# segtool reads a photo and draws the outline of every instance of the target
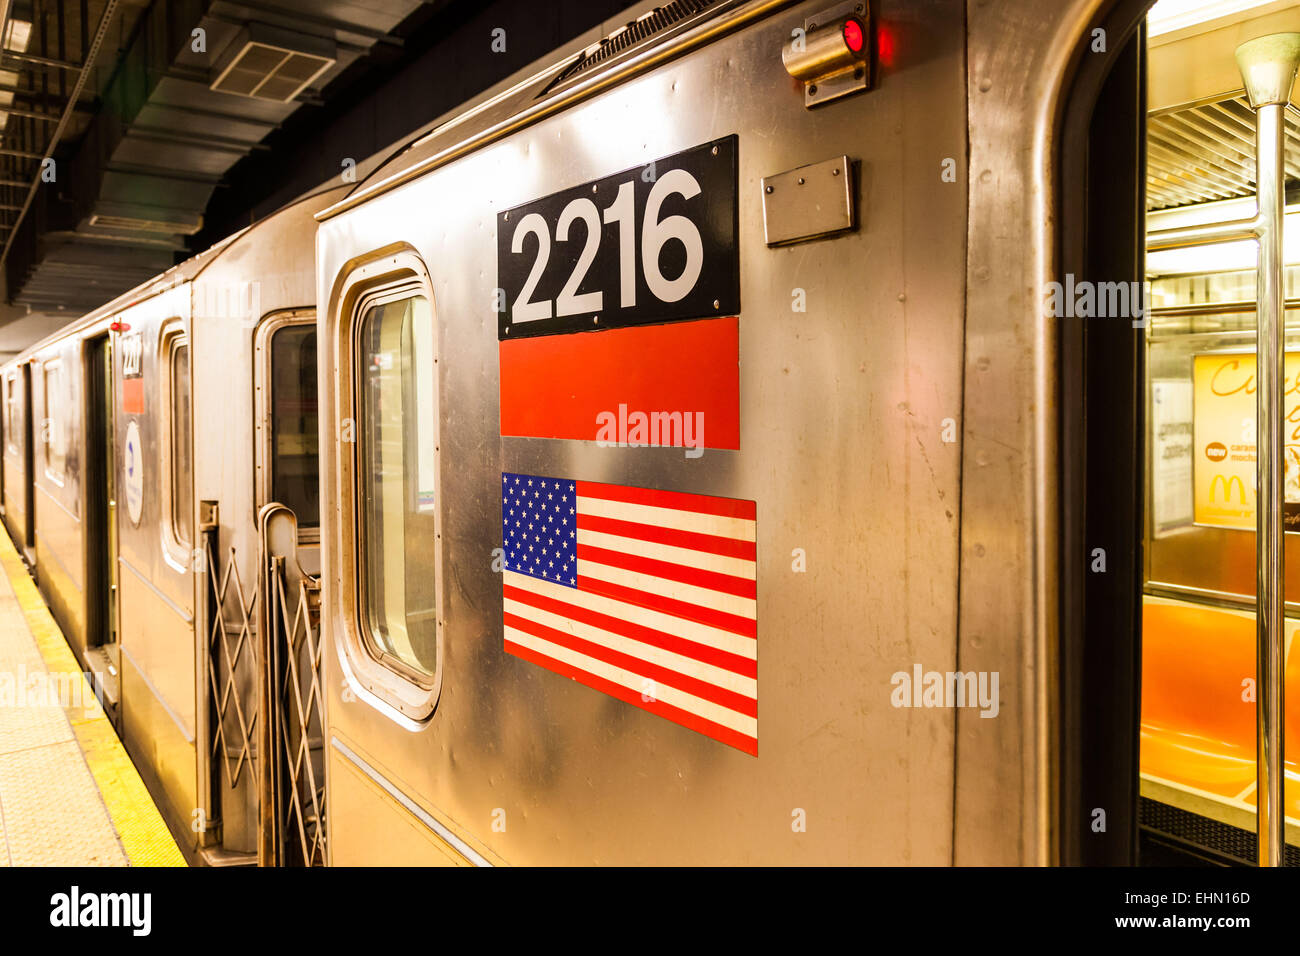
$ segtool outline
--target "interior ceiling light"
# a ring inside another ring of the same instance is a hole
[[[1151,9],[1147,17],[1148,37],[1154,37],[1192,26],[1232,16],[1272,3],[1276,0],[1160,0]]]
[[[26,52],[29,44],[32,27],[30,22],[14,19],[9,21],[5,34],[3,45],[5,49],[21,52]]]

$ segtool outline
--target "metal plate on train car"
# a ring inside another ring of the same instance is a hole
[[[737,136],[731,135],[498,213],[499,339],[504,339],[737,314],[739,307]]]
[[[119,347],[122,357],[122,400],[124,412],[131,414],[144,414],[143,345],[140,331],[121,335]]]

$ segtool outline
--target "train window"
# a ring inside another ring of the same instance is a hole
[[[6,378],[5,385],[5,440],[8,450],[14,453],[18,453],[18,444],[17,440],[19,415],[16,383],[17,377],[15,372],[9,372]]]
[[[289,507],[297,516],[300,527],[319,527],[319,467],[317,417],[316,334],[314,325],[300,324],[281,328],[272,335],[270,352],[271,452],[270,457],[271,499]]]
[[[426,678],[435,675],[437,663],[436,590],[433,557],[437,549],[435,519],[437,405],[433,318],[429,300],[417,294],[372,305],[364,314],[359,328],[358,429],[359,514],[363,545],[360,550],[365,628],[384,658],[392,658]]]
[[[60,360],[52,360],[43,364],[43,395],[42,408],[44,415],[41,428],[45,475],[56,482],[62,483],[65,476],[67,447],[66,440],[66,424],[62,421],[61,390],[62,364]]]
[[[178,328],[163,334],[162,360],[165,371],[167,398],[166,402],[167,472],[167,519],[171,532],[171,544],[182,553],[176,556],[186,558],[193,541],[193,479],[191,425],[191,379],[188,340]]]

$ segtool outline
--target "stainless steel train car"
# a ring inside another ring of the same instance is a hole
[[[330,859],[335,863],[1128,863],[1175,850],[1220,861],[1295,862],[1297,789],[1280,741],[1300,706],[1282,703],[1287,670],[1278,511],[1249,505],[1250,461],[1282,461],[1283,374],[1261,384],[1260,433],[1221,438],[1196,455],[1189,348],[1219,356],[1251,349],[1243,333],[1165,345],[1191,311],[1248,331],[1259,271],[1259,338],[1278,334],[1280,197],[1296,158],[1291,102],[1300,15],[1294,3],[1152,15],[1149,2],[789,3],[739,0],[657,7],[422,136],[362,188],[318,216],[325,675]],[[1156,252],[1227,239],[1248,244],[1199,259],[1200,284],[1170,285]],[[1245,469],[1233,519],[1202,515],[1198,497],[1215,479],[1201,459]]]
[[[1130,852],[1137,798],[1111,777],[1110,833],[1086,847],[1089,823],[1075,803],[1086,759],[1133,757],[1137,736],[1117,732],[1102,753],[1062,711],[1095,675],[1067,657],[1071,609],[1061,602],[1083,558],[1055,547],[1073,520],[1065,508],[1067,407],[1057,336],[1074,333],[1044,320],[1042,290],[1055,272],[1066,189],[1099,188],[1063,157],[1066,121],[1079,149],[1091,134],[1137,153],[1140,4],[1060,3],[722,2],[662,6],[423,136],[358,191],[318,216],[324,602],[329,820],[333,863],[1042,863]],[[1112,129],[1087,126],[1101,82],[1127,84],[1131,103]],[[1110,681],[1135,678],[1135,644],[1116,640]],[[922,690],[933,681],[970,681],[964,702]],[[1107,229],[1133,239],[1141,211],[1130,203]],[[1092,30],[1105,28],[1112,45],[1088,61]],[[1131,572],[1116,541],[1111,576]]]
[[[723,3],[671,4],[429,133],[344,201],[322,213],[318,241],[323,498],[335,505],[323,525],[330,852],[333,863],[916,863],[1034,859],[1045,846],[1008,835],[992,821],[954,825],[985,791],[1019,805],[1013,826],[1032,834],[1034,767],[1026,687],[1008,673],[1001,643],[1023,654],[1029,635],[1012,633],[1008,614],[975,650],[959,641],[960,525],[980,495],[962,495],[962,442],[943,442],[943,423],[963,410],[967,187],[940,178],[946,157],[965,167],[968,119],[961,5]],[[913,670],[1004,669],[997,721],[891,704],[890,674]],[[886,42],[874,62],[865,37],[879,23]],[[330,440],[351,423],[355,441]]]
[[[5,519],[70,645],[94,681],[114,722],[184,849],[210,863],[255,861],[259,846],[259,683],[260,509],[273,500],[297,516],[288,558],[315,572],[319,515],[316,448],[313,214],[349,187],[335,182],[103,307],[17,357],[0,372],[6,385]]]
[[[1300,792],[1283,744],[1300,711],[1284,684],[1300,666],[1283,570],[1299,505],[1285,370],[1296,284],[1282,234],[1300,165],[1292,83],[1300,57],[1300,3],[1237,3],[1198,13],[1138,0],[847,0],[680,0],[642,4],[371,161],[361,183],[303,200],[3,367],[4,519],[83,660],[107,655],[123,735],[164,796],[173,825],[206,861],[294,864],[1092,864],[1187,859],[1295,863]],[[220,305],[255,283],[260,298],[233,320]]]

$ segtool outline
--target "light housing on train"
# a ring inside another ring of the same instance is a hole
[[[871,39],[869,10],[865,1],[843,4],[808,17],[801,29],[795,29],[782,51],[783,66],[792,77],[803,82],[805,93],[805,106],[810,109],[851,94],[869,89],[871,72]]]

